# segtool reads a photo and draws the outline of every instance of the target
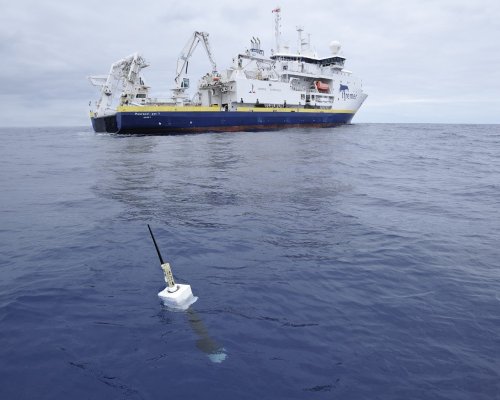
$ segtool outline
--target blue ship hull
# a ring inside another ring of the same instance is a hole
[[[265,112],[261,111],[241,112],[222,111],[214,112],[190,112],[186,111],[164,112],[119,112],[113,115],[99,118],[91,117],[94,132],[102,132],[126,134],[164,134],[169,135],[200,132],[254,131],[259,130],[271,130],[295,127],[330,127],[350,123],[355,113],[349,112],[327,112],[321,111],[315,112],[311,110],[304,112],[287,110],[286,112]]]

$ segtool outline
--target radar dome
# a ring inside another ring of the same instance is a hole
[[[338,54],[341,48],[341,43],[335,40],[333,41],[331,41],[329,47],[333,55],[334,55]]]

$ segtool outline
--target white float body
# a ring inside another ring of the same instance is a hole
[[[171,292],[169,287],[166,287],[165,289],[158,293],[158,295],[163,302],[165,306],[173,309],[186,310],[188,309],[190,305],[197,301],[198,298],[193,296],[192,291],[190,285],[184,284],[176,284],[177,291]]]

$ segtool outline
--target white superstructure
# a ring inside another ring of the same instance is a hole
[[[326,57],[319,57],[311,46],[309,37],[303,38],[303,28],[298,27],[298,40],[297,49],[293,52],[281,43],[280,22],[280,8],[273,10],[276,16],[275,23],[276,51],[271,50],[271,56],[267,57],[258,38],[252,38],[250,47],[235,57],[231,67],[220,73],[207,74],[199,81],[198,104],[205,106],[217,105],[233,110],[242,105],[278,108],[283,107],[304,107],[308,108],[358,110],[367,95],[363,93],[361,80],[344,68],[346,58],[340,54],[341,44],[335,41],[330,43],[331,54]]]

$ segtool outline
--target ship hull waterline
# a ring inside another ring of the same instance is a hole
[[[162,112],[150,113],[118,112],[112,115],[101,117],[91,117],[92,125],[95,132],[99,133],[172,135],[190,133],[251,131],[266,130],[277,130],[296,127],[332,127],[345,124],[349,124],[354,116],[354,112],[341,112],[337,113],[313,112],[227,112],[221,111],[219,112]]]

